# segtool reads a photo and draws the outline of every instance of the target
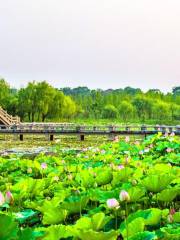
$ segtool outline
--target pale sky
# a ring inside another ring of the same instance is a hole
[[[16,87],[25,86],[28,81],[37,80],[46,80],[51,84],[59,88],[67,86],[73,87],[82,86],[87,86],[91,88],[122,88],[126,86],[139,87],[145,90],[152,88],[158,88],[164,91],[170,91],[173,86],[180,85],[180,0],[0,0],[0,76],[5,78],[11,85]]]

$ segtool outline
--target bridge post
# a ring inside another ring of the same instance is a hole
[[[83,141],[85,140],[85,136],[82,132],[81,134],[82,127],[81,126],[77,126],[76,129],[76,130],[78,134],[78,140]]]
[[[146,133],[147,129],[147,126],[143,125],[141,126],[141,130],[144,134],[144,138],[146,139],[147,135]]]
[[[19,137],[20,141],[23,141],[24,136],[22,135],[24,134],[20,134]]]
[[[54,135],[52,134],[49,135],[49,140],[52,141],[54,141]]]
[[[180,125],[176,126],[176,133],[179,134],[180,134]]]
[[[115,129],[115,127],[111,125],[110,127],[109,125],[109,135],[108,139],[111,141],[114,141],[116,137],[117,136],[113,133]]]

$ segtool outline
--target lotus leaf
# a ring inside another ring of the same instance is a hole
[[[96,232],[92,230],[79,230],[77,234],[77,238],[78,237],[82,240],[88,240],[86,239],[91,240],[116,240],[118,235],[118,233],[117,232],[113,230],[109,232]]]
[[[80,213],[86,206],[89,200],[89,197],[85,195],[85,196],[78,195],[76,196],[71,196],[65,199],[61,206],[61,208],[66,209],[70,215],[71,214]]]
[[[173,201],[174,199],[175,198],[176,198],[178,190],[177,192],[177,189],[172,188],[170,189],[165,189],[159,193],[158,192],[157,197],[158,201],[169,202]]]
[[[152,192],[157,193],[163,190],[170,184],[174,177],[172,175],[166,174],[161,174],[157,175],[151,175],[145,178],[142,182],[143,185],[145,186],[147,190]]]
[[[180,212],[176,212],[173,216],[173,218],[174,222],[179,223],[180,223]]]
[[[132,237],[129,238],[129,240],[153,240],[157,239],[157,237],[155,233],[147,231],[143,231],[145,232],[140,232],[136,234]]]
[[[127,223],[127,226],[125,222],[123,222],[120,226],[119,230],[121,234],[122,234],[125,239],[127,238],[127,234],[128,232],[128,237],[129,237],[133,236],[139,232],[143,232],[144,230],[145,222],[144,224],[144,219],[140,217],[139,217],[135,219],[130,222]]]
[[[16,239],[18,231],[18,226],[16,222],[14,221],[12,217],[4,215],[5,214],[0,214],[0,238],[1,240],[5,240]]]
[[[101,170],[97,172],[97,174],[96,181],[98,185],[105,185],[111,182],[113,177],[113,176],[110,170]]]
[[[128,189],[128,192],[130,196],[130,202],[136,202],[141,201],[145,194],[145,192],[144,188],[138,187],[132,187]]]

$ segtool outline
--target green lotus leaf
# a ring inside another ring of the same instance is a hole
[[[169,225],[168,227],[164,227],[160,229],[163,234],[163,237],[160,239],[165,240],[179,240],[180,233],[180,229],[179,225]]]
[[[144,231],[145,232],[140,232],[136,234],[132,237],[129,238],[129,240],[153,240],[157,239],[157,237],[155,233],[154,232]]]
[[[133,172],[133,170],[131,168],[127,167],[124,168],[116,172],[113,172],[113,175],[112,186],[120,185],[123,181],[127,181],[130,176]]]
[[[90,199],[93,201],[98,201],[103,203],[107,201],[107,199],[112,198],[118,198],[119,196],[119,189],[115,189],[112,191],[105,191],[98,189],[91,189],[89,192]]]
[[[151,226],[159,224],[161,219],[162,213],[163,212],[159,209],[155,208],[151,208],[150,210],[150,214],[146,220],[145,218],[145,225],[149,225]]]
[[[38,216],[38,212],[36,212],[30,209],[26,209],[20,212],[16,213],[13,214],[15,218],[18,222],[22,224],[22,223],[29,222],[33,223],[38,221],[39,217]]]
[[[176,197],[177,195],[177,191],[178,193],[177,189],[172,188],[170,189],[165,189],[159,193],[158,192],[157,197],[158,201],[169,202],[173,201]]]
[[[42,219],[43,224],[56,224],[60,223],[64,221],[67,215],[67,211],[56,204],[54,204],[54,201],[44,201],[43,205],[41,207],[37,207],[37,211],[38,210],[43,213],[43,221]]]
[[[140,200],[144,197],[145,193],[145,190],[143,188],[139,187],[132,187],[128,189],[128,192],[130,196],[130,202],[135,202],[142,201]]]
[[[40,238],[42,240],[55,240],[64,239],[72,236],[72,231],[71,233],[70,228],[69,226],[61,225],[53,225],[47,228],[37,228],[36,230],[45,232],[44,236]],[[39,237],[38,239],[39,240]]]
[[[112,181],[113,177],[111,170],[101,170],[97,172],[97,176],[95,180],[96,182],[99,186],[108,184]]]
[[[18,235],[18,240],[34,240],[38,239],[43,236],[44,236],[44,232],[42,231],[34,231],[34,230],[30,228],[26,228],[26,229],[21,230]]]
[[[173,216],[173,218],[174,222],[179,223],[180,223],[180,212],[176,212]]]
[[[77,237],[82,240],[116,240],[118,235],[117,231],[111,230],[113,231],[107,232],[98,232],[91,230],[85,231],[87,230],[79,230],[77,233]]]
[[[144,230],[145,222],[144,224],[144,219],[140,217],[135,219],[129,223],[128,221],[126,225],[126,222],[124,221],[120,226],[119,231],[126,240],[128,235],[128,237],[129,237],[133,236],[139,232],[143,232]]]
[[[88,171],[84,171],[82,172],[76,176],[76,181],[78,181],[81,185],[83,187],[88,188],[93,187],[95,180],[92,174],[89,174]]]
[[[89,200],[89,197],[85,195],[85,196],[78,195],[76,196],[71,196],[65,199],[63,203],[61,205],[62,208],[67,210],[69,214],[71,214],[80,213],[86,206]]]
[[[5,240],[16,239],[18,230],[18,226],[17,224],[12,217],[2,214],[0,214],[0,238],[1,240]]]
[[[139,218],[143,218],[144,220],[144,224],[147,225],[157,225],[160,221],[162,215],[162,211],[160,209],[154,208],[150,208],[152,209],[140,210],[134,213],[132,213],[128,216],[128,220],[127,218],[128,223],[132,222],[134,219]]]
[[[170,184],[174,177],[172,175],[166,174],[161,174],[157,175],[151,175],[145,178],[142,182],[143,185],[145,186],[147,190],[152,192],[157,193],[163,190]]]
[[[111,217],[107,216],[104,216],[106,215],[102,212],[101,212],[99,213],[98,213],[92,216],[92,227],[94,231],[98,231],[100,230],[110,221]]]
[[[88,217],[82,217],[78,220],[77,221],[75,225],[75,228],[80,229],[85,229],[83,230],[87,229],[85,230],[92,229],[92,219]]]

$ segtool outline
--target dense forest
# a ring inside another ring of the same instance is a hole
[[[91,90],[87,87],[67,88],[56,89],[45,81],[39,82],[34,81],[29,82],[27,86],[19,89],[12,88],[4,79],[0,79],[0,105],[12,115],[19,115],[22,121],[53,121],[68,120],[68,121],[96,119],[96,120],[103,119],[112,119],[110,121],[142,123],[173,123],[177,124],[180,119],[180,87],[178,86],[174,87],[171,92],[165,94],[157,89],[150,89],[149,91],[145,92],[138,88],[127,87],[123,89],[113,89],[103,90],[99,89],[95,90]]]

